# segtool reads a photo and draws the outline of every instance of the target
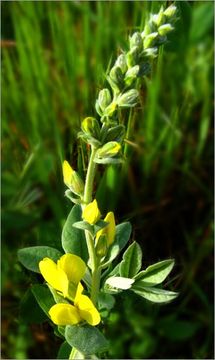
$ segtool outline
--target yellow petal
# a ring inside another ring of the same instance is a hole
[[[94,224],[99,220],[101,216],[97,203],[96,198],[95,200],[87,205],[84,209],[82,214],[82,218],[90,224]]]
[[[115,235],[115,222],[114,213],[112,212],[108,212],[108,213],[105,218],[104,221],[109,223],[107,227],[107,238],[108,246],[109,246],[113,243]]]
[[[104,221],[108,223],[108,225],[102,229],[97,232],[96,236],[96,240],[98,240],[101,235],[107,235],[107,245],[109,246],[113,243],[115,236],[115,222],[114,213],[109,211],[104,220]]]
[[[73,325],[79,323],[81,320],[78,310],[75,306],[68,304],[62,303],[58,303],[51,307],[50,311],[49,309],[49,314],[54,324],[59,325],[63,325],[61,326],[68,325]]]
[[[84,275],[86,270],[86,265],[83,260],[79,257],[73,254],[67,254],[69,253],[65,254],[58,260],[57,264],[57,268],[63,270],[67,276],[68,280],[74,284],[77,285]]]
[[[82,319],[84,320],[91,325],[94,326],[100,323],[101,317],[100,319],[100,315],[98,311],[88,296],[84,295],[79,295],[78,298],[75,299],[75,307],[76,305],[79,310],[79,313]]]
[[[68,186],[70,186],[71,182],[72,174],[74,170],[72,168],[69,164],[68,161],[65,160],[63,163],[63,173],[64,183]]]
[[[62,292],[65,297],[68,291],[69,281],[66,274],[62,269],[58,269],[56,264],[52,259],[48,258],[44,258],[43,260],[39,262],[39,268],[42,275],[48,284],[49,284],[55,289]]]

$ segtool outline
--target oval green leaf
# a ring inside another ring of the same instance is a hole
[[[137,242],[133,242],[128,248],[123,255],[123,259],[121,263],[119,268],[120,276],[128,278],[133,278],[138,272],[141,268],[142,264],[142,251],[138,243]]]
[[[145,287],[134,284],[131,289],[133,291],[137,294],[141,296],[151,302],[158,303],[166,303],[171,301],[177,297],[178,295],[178,293],[161,289],[153,287]]]
[[[37,246],[33,247],[29,247],[21,249],[18,252],[18,259],[24,267],[25,267],[29,270],[39,273],[40,273],[39,268],[39,263],[42,259],[46,257],[50,258],[54,261],[56,262],[62,255],[62,253],[58,250],[54,248],[46,246]]]
[[[140,273],[135,276],[135,280],[139,280],[147,286],[148,283],[149,287],[151,285],[156,285],[161,283],[164,281],[171,271],[174,265],[174,260],[172,259],[168,259],[149,266],[146,270],[141,271]]]
[[[74,254],[80,257],[87,263],[88,259],[88,253],[87,246],[84,233],[83,230],[73,227],[73,224],[82,220],[81,216],[82,214],[81,206],[77,204],[73,206],[73,207],[69,214],[67,219],[64,225],[62,233],[62,246],[65,252],[68,253]]]

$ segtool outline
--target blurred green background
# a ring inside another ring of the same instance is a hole
[[[173,303],[163,306],[153,305],[134,295],[120,294],[104,331],[112,344],[108,358],[213,358],[213,117],[213,1],[177,1],[178,19],[167,44],[160,51],[159,60],[153,64],[150,76],[141,83],[141,106],[132,113],[128,136],[134,146],[126,146],[127,165],[122,169],[118,167],[106,169],[101,167],[97,178],[99,203],[103,211],[114,209],[118,223],[128,218],[133,224],[133,238],[139,242],[143,250],[145,265],[170,257],[176,258],[176,265],[167,285],[173,290],[179,291],[180,295]],[[86,146],[75,139],[82,118],[95,114],[94,103],[99,90],[105,86],[105,70],[114,60],[121,49],[126,49],[129,34],[142,28],[148,12],[156,12],[162,4],[166,6],[172,2],[160,1],[102,2],[62,1],[56,2],[2,1],[2,226],[2,359],[55,358],[62,340],[54,335],[51,326],[48,322],[43,323],[44,317],[36,304],[23,312],[21,304],[30,298],[27,290],[32,283],[43,280],[39,276],[25,271],[17,261],[17,249],[34,245],[47,245],[60,248],[61,230],[71,205],[65,197],[60,164],[64,158],[80,169],[86,165]],[[128,121],[128,114],[124,113],[123,122]]]

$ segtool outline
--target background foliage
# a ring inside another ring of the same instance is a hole
[[[175,302],[165,306],[152,305],[131,293],[129,297],[120,293],[105,331],[112,344],[109,358],[213,358],[213,293],[212,289],[213,273],[213,209],[212,176],[213,154],[212,106],[213,92],[213,3],[208,1],[176,2],[179,13],[176,30],[170,37],[170,41],[160,52],[159,60],[154,64],[151,74],[143,83],[141,90],[141,105],[131,116],[127,115],[123,121],[128,121],[128,136],[133,145],[126,145],[125,152],[128,160],[125,168],[116,167],[104,172],[102,167],[97,181],[102,180],[96,195],[104,212],[115,208],[118,221],[131,220],[133,227],[133,236],[141,245],[145,258],[145,265],[170,257],[177,259],[170,286],[181,294]],[[55,358],[62,339],[53,336],[51,326],[48,322],[42,323],[44,316],[36,305],[28,287],[36,281],[42,281],[40,276],[26,272],[17,261],[16,250],[24,246],[47,245],[60,249],[60,239],[62,227],[70,208],[69,202],[65,199],[61,170],[62,159],[66,158],[81,169],[86,160],[86,145],[76,141],[76,135],[83,117],[95,114],[94,105],[97,93],[105,84],[105,71],[121,49],[126,48],[129,34],[142,27],[145,17],[149,11],[157,11],[166,1],[98,2],[50,2],[2,1],[2,11],[2,248],[2,357],[19,359],[32,358]]]

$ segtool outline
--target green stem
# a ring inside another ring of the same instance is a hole
[[[91,300],[92,300],[95,305],[96,303],[100,285],[100,281],[101,271],[99,268],[99,260],[96,255],[94,244],[94,240],[91,234],[86,229],[85,233],[86,241],[87,244],[90,261],[90,263],[92,271],[92,279],[91,296]],[[86,178],[85,183],[84,195],[83,199],[84,203],[83,208],[89,203],[92,201],[93,186],[96,170],[97,165],[94,161],[95,155],[97,150],[96,148],[92,146],[92,149],[89,161]]]

